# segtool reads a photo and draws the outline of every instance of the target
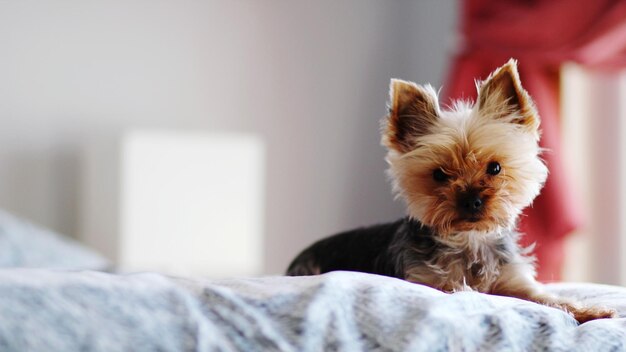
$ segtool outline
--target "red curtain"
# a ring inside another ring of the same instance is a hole
[[[561,162],[559,122],[559,68],[564,61],[572,61],[592,67],[613,69],[626,66],[626,1],[618,0],[465,0],[463,2],[461,44],[450,71],[444,94],[449,98],[475,98],[476,90],[473,79],[485,79],[489,73],[512,57],[517,59],[522,83],[534,99],[542,120],[542,146],[550,150],[543,155],[550,171],[548,180],[541,194],[522,217],[520,225],[525,244],[536,243],[535,253],[538,260],[538,278],[543,281],[559,280],[563,261],[563,243],[565,236],[580,225],[582,216],[577,199]]]

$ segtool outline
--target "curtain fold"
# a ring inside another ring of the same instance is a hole
[[[598,0],[582,2],[575,0],[465,0],[463,4],[461,31],[461,45],[453,61],[444,90],[444,98],[476,98],[475,79],[485,79],[489,73],[512,57],[518,59],[521,81],[535,101],[542,121],[542,147],[547,149],[543,156],[548,166],[550,173],[543,191],[521,218],[520,229],[527,235],[522,238],[525,244],[536,243],[535,253],[538,260],[538,278],[543,281],[559,280],[563,261],[563,241],[568,234],[581,225],[583,217],[576,195],[561,161],[561,148],[559,118],[559,72],[562,62],[573,61],[593,68],[616,69],[626,66],[626,0]]]

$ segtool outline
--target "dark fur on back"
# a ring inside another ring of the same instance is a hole
[[[480,281],[486,270],[480,258],[471,257],[471,250],[464,251],[437,240],[431,229],[414,220],[404,218],[395,222],[347,231],[318,241],[306,249],[295,258],[287,270],[287,274],[292,276],[315,275],[338,270],[354,271],[384,275],[404,279],[410,279],[411,273],[425,269],[432,271],[439,270],[442,276],[449,275],[445,264],[441,265],[438,261],[450,255],[463,262],[460,266],[468,269],[463,274],[469,284],[475,280]],[[490,253],[494,253],[494,262],[499,266],[509,262],[518,255],[518,246],[511,239],[515,236],[502,236],[487,244]]]
[[[407,225],[407,221],[403,219],[392,223],[377,225],[365,228],[360,228],[345,232],[320,240],[306,249],[292,261],[287,271],[287,275],[295,276],[319,274],[337,270],[355,271],[380,274],[404,279],[403,266],[397,267],[399,257],[397,251],[402,251],[402,246],[398,246],[398,240],[404,241],[395,234],[407,232],[399,230]],[[426,239],[430,236],[420,236]]]

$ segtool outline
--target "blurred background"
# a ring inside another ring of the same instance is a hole
[[[523,83],[526,67],[534,96],[545,94],[559,101],[535,98],[541,112],[544,105],[566,113],[548,112],[558,164],[562,164],[564,194],[575,196],[560,201],[577,205],[556,241],[543,246],[560,259],[541,274],[544,280],[586,280],[626,284],[624,202],[625,149],[623,145],[626,81],[618,63],[602,65],[586,56],[545,54],[555,43],[532,46],[535,36],[516,46],[488,38],[480,42],[476,23],[526,23],[508,37],[512,40],[542,21],[528,21],[529,11],[546,7],[534,0],[534,7],[512,1],[517,13],[484,1],[375,1],[371,0],[268,1],[95,1],[61,0],[52,2],[12,1],[0,2],[0,207],[75,239],[100,252],[123,269],[185,272],[185,262],[192,273],[216,276],[281,274],[293,256],[314,240],[345,229],[397,219],[405,214],[402,202],[394,201],[385,172],[384,150],[380,145],[379,124],[386,111],[389,78],[396,77],[444,88],[442,98],[473,95],[454,83],[457,76],[469,85],[512,57],[518,57]],[[592,12],[598,16],[570,32],[548,31],[557,40],[579,40],[600,22],[607,5]],[[557,88],[543,93],[535,72],[547,70]],[[609,23],[624,27],[624,18],[617,12]],[[621,31],[611,37],[613,46],[624,37]],[[559,213],[561,203],[551,203],[551,212]],[[537,66],[546,56],[550,65]]]

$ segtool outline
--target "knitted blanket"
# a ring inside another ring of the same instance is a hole
[[[218,280],[170,277],[153,273],[121,275],[89,271],[69,271],[42,269],[1,269],[0,274],[0,351],[319,351],[366,351],[457,351],[490,350],[497,351],[524,350],[593,351],[626,350],[626,318],[598,320],[579,325],[562,311],[521,300],[470,292],[446,294],[431,288],[391,278],[360,273],[340,272],[308,277],[271,277]],[[626,288],[587,284],[559,284],[549,286],[550,290],[617,309],[622,316],[626,316]]]

